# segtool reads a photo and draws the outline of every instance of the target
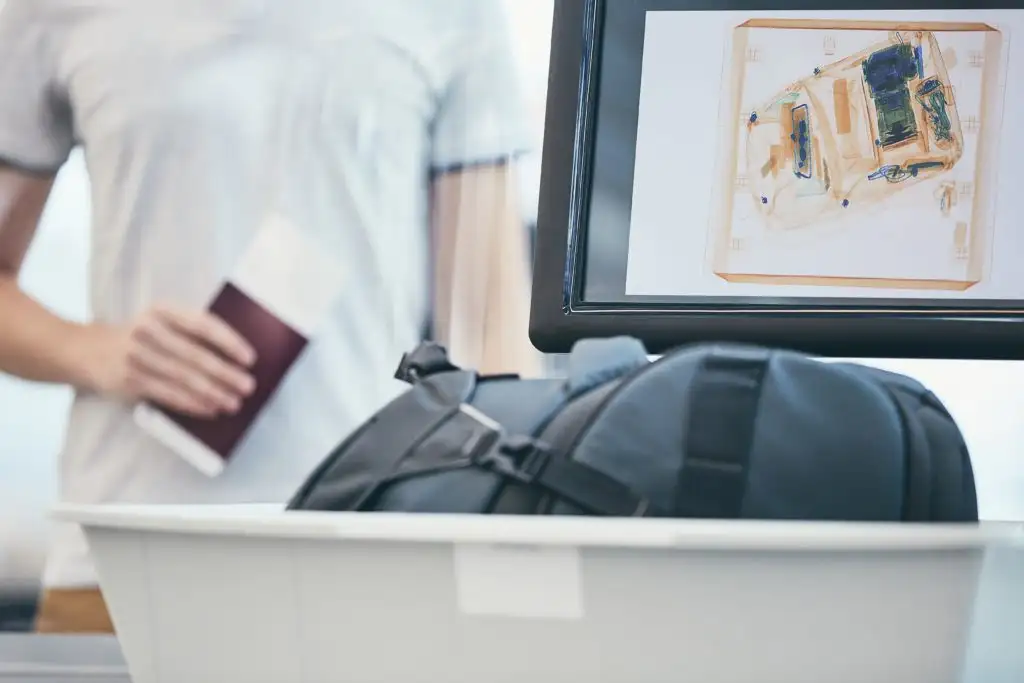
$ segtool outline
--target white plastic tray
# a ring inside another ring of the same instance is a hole
[[[984,525],[980,528],[932,526],[378,514],[286,513],[275,507],[101,507],[62,507],[58,516],[84,524],[134,683],[210,681],[221,683],[522,683],[652,683],[686,681],[701,683],[865,683],[869,681],[1015,683],[1024,679],[1024,538],[1018,525]]]

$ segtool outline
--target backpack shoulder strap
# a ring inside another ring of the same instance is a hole
[[[571,459],[561,452],[553,450],[546,444],[529,437],[506,434],[499,425],[469,406],[462,406],[462,413],[477,425],[479,431],[463,446],[467,459],[476,466],[499,475],[509,481],[534,487],[531,504],[519,512],[536,513],[536,499],[543,495],[554,496],[574,504],[590,514],[610,516],[658,516],[659,512],[653,509],[647,500],[617,480],[586,464]]]
[[[538,488],[504,487],[493,503],[493,512],[507,514],[536,513],[553,500],[552,496],[571,501],[594,514],[614,515],[655,514],[646,504],[620,485],[592,468],[572,460],[568,455],[576,440],[589,424],[592,417],[625,376],[650,364],[643,344],[630,336],[602,339],[585,339],[575,344],[569,357],[568,373],[561,390],[551,397],[548,404],[538,410],[539,441],[535,442],[534,462],[543,462],[545,466],[537,468]],[[522,476],[509,476],[523,483]]]
[[[704,358],[692,381],[690,389],[690,406],[683,464],[677,484],[676,517],[733,519],[740,517],[747,486],[749,460],[763,383],[771,358],[771,350],[753,347],[725,347],[711,350]]]
[[[614,382],[638,369],[650,364],[643,343],[627,336],[603,339],[585,339],[575,343],[569,356],[568,373],[561,391],[553,396],[549,405],[538,411],[537,424],[543,428],[570,403],[597,388]],[[588,411],[575,411],[585,418]]]
[[[352,510],[365,509],[381,487],[391,480],[409,454],[426,438],[459,413],[460,406],[470,398],[476,386],[476,374],[464,371],[437,372],[418,380],[411,389],[376,414],[332,452],[310,476],[289,504],[289,509]]]
[[[615,481],[597,471],[556,454],[530,438],[507,434],[501,426],[467,404],[477,385],[477,373],[461,370],[450,362],[443,347],[427,341],[403,358],[395,377],[414,384],[411,390],[388,406],[329,456],[292,501],[291,509],[371,510],[380,491],[402,474],[402,466],[408,455],[428,438],[445,445],[437,451],[447,454],[433,466],[443,469],[476,465],[523,484],[532,484],[573,501],[595,514],[650,514],[646,502]],[[572,397],[611,381],[648,361],[642,343],[621,338],[578,344],[574,352],[570,376],[550,412],[557,413]]]

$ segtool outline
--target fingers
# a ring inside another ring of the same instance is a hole
[[[140,345],[133,348],[129,356],[133,376],[138,378],[136,391],[154,400],[172,402],[175,409],[181,412],[206,414],[210,415],[222,412],[234,413],[240,408],[242,397],[251,392],[252,380],[241,373],[248,386],[242,389],[232,388],[230,384],[216,381],[216,373],[207,373],[188,363],[182,363],[179,358],[148,346]]]
[[[255,389],[255,380],[244,368],[255,360],[255,353],[245,340],[221,320],[209,313],[195,314],[160,308],[143,317],[132,330],[128,360],[134,393],[184,414],[210,416],[220,413],[235,413],[241,406],[242,400]]]
[[[146,374],[140,372],[134,375],[130,387],[133,394],[145,398],[150,401],[178,413],[193,417],[207,418],[212,417],[222,412],[217,404],[197,394],[191,392],[185,387],[164,378]]]
[[[156,317],[170,326],[177,332],[190,338],[204,342],[243,367],[250,366],[255,360],[255,352],[249,343],[232,328],[215,315],[205,311],[197,313],[187,312],[164,306],[155,310]]]
[[[250,374],[240,367],[221,357],[197,340],[184,335],[172,327],[161,322],[157,322],[140,330],[142,346],[159,355],[164,356],[168,364],[160,374],[168,374],[173,379],[184,382],[188,377],[196,375],[207,378],[221,385],[236,395],[246,395],[253,390],[253,380]],[[152,359],[154,353],[146,354],[146,359]]]

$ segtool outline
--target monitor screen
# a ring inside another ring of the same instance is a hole
[[[1016,165],[1024,150],[1024,126],[1016,126],[1016,112],[1024,107],[1024,9],[984,9],[996,3],[962,3],[963,9],[926,9],[930,2],[900,3],[921,9],[882,9],[894,3],[860,2],[861,9],[786,9],[786,2],[697,2],[681,0],[588,1],[583,16],[585,41],[574,150],[576,158],[569,233],[570,251],[564,313],[761,315],[904,316],[1018,322],[1024,305],[1024,231],[1013,205],[1024,177]],[[556,220],[542,200],[540,231]],[[835,3],[790,2],[789,6],[840,7]],[[546,141],[545,164],[559,140]],[[557,87],[558,64],[554,65],[552,87]]]

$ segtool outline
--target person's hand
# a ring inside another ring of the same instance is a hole
[[[255,383],[248,369],[255,360],[255,352],[245,339],[218,317],[206,311],[194,312],[161,306],[150,309],[126,326],[118,327],[94,325],[89,332],[91,385],[98,392],[128,401],[147,401],[180,413],[197,417],[210,417],[237,412],[245,396],[253,391]]]

